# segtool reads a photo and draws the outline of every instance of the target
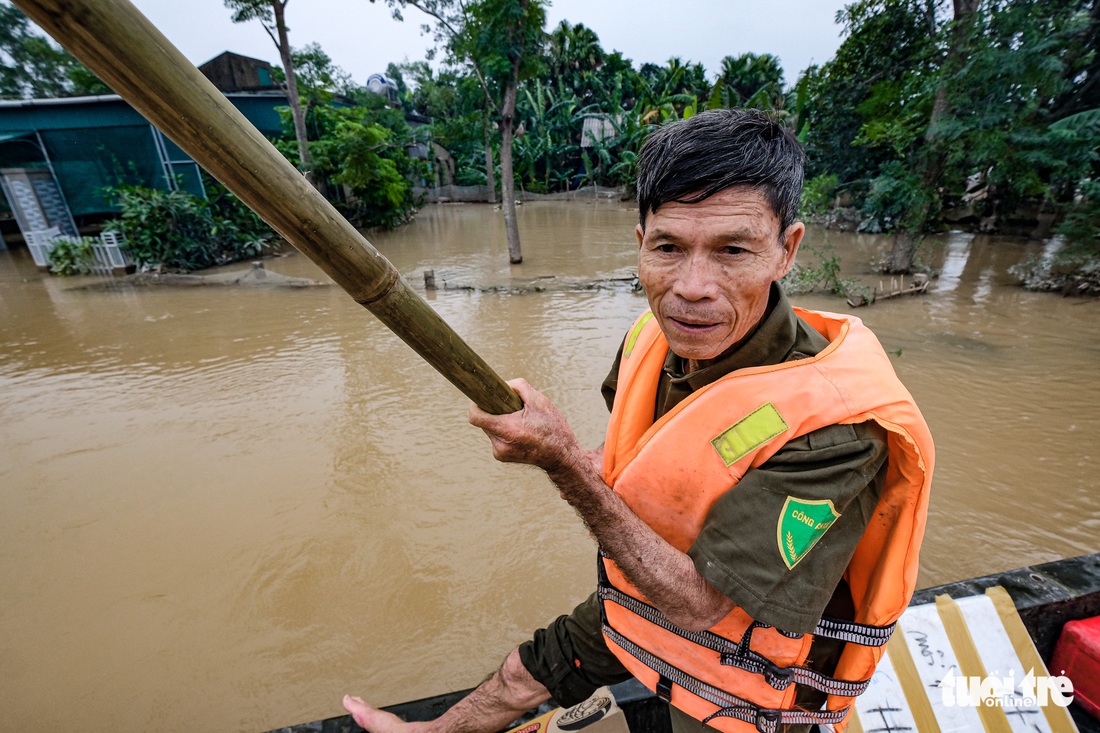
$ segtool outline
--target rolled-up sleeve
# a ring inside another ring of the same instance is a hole
[[[627,680],[632,676],[608,648],[603,636],[598,601],[594,593],[575,608],[571,614],[560,616],[545,628],[537,630],[532,639],[518,647],[521,661],[530,674],[546,688],[557,703],[565,708],[586,700],[597,688]]]

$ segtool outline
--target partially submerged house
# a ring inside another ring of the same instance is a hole
[[[0,190],[20,233],[56,228],[64,235],[76,236],[83,225],[95,223],[117,211],[104,194],[104,188],[124,183],[166,190],[181,188],[201,196],[205,194],[198,164],[117,95],[95,96],[52,99],[0,100]],[[288,105],[284,90],[274,85],[270,63],[226,52],[199,68],[266,137],[281,135],[282,123],[277,108]]]
[[[117,94],[53,99],[0,100],[0,235],[0,249],[5,248],[5,237],[27,241],[39,267],[45,266],[45,246],[33,243],[59,236],[76,236],[118,213],[105,189],[122,184],[169,190],[181,189],[205,198],[202,173],[196,162]],[[282,136],[284,125],[279,109],[288,106],[286,91],[275,83],[274,71],[268,62],[227,52],[201,65],[198,69],[268,139]],[[396,85],[377,73],[368,80],[368,89],[386,98],[392,106],[398,106]],[[434,163],[430,142],[411,144],[406,152]],[[409,112],[404,117],[413,128],[431,123],[429,118]],[[333,104],[352,105],[352,100],[337,96]]]

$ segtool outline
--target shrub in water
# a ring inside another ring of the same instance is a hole
[[[121,210],[118,219],[105,223],[105,228],[119,231],[126,239],[125,249],[140,266],[159,266],[170,270],[189,271],[228,263],[260,255],[268,245],[271,233],[253,213],[222,187],[210,182],[206,185],[212,200],[205,201],[184,191],[165,191],[135,186],[119,186],[108,189],[108,194],[116,198]]]
[[[92,247],[93,239],[86,237],[64,237],[52,241],[52,248],[49,254],[49,268],[52,273],[65,276],[91,273],[94,256]]]

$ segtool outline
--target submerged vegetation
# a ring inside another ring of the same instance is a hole
[[[106,192],[116,200],[121,210],[119,217],[104,224],[104,228],[117,231],[125,238],[124,248],[140,267],[154,267],[174,271],[188,271],[225,264],[261,255],[269,246],[274,233],[237,198],[210,178],[205,183],[208,199],[203,199],[181,190],[165,191],[129,185],[116,186]]]
[[[384,0],[398,20],[415,13],[435,40],[440,63],[413,61],[388,66],[391,93],[380,97],[358,86],[316,44],[291,49],[282,16],[285,0],[229,0],[234,21],[260,20],[273,35],[284,67],[277,72],[294,92],[280,148],[349,219],[359,226],[399,226],[416,212],[421,191],[440,185],[485,186],[487,198],[501,203],[508,226],[511,261],[519,261],[518,233],[514,232],[513,192],[557,193],[589,185],[620,188],[631,197],[638,151],[653,127],[713,108],[744,106],[765,109],[801,140],[808,154],[802,216],[829,226],[895,234],[893,248],[877,268],[890,273],[911,272],[923,236],[951,228],[1064,240],[1059,255],[1018,270],[1026,287],[1096,293],[1100,256],[1100,0],[855,0],[836,14],[844,37],[834,57],[787,80],[777,57],[769,54],[730,53],[715,70],[675,56],[663,64],[640,64],[602,47],[596,33],[579,22],[545,28],[545,0]],[[156,245],[152,233],[136,237],[135,250],[144,261],[170,261],[181,267],[221,260],[228,249],[253,247],[250,233],[227,237],[215,212],[180,195],[137,196],[129,192],[129,207],[178,211],[167,219],[150,213],[148,224],[170,240]],[[63,81],[80,72],[56,46],[30,41],[14,10],[0,2],[16,30],[0,41],[6,94],[72,93],[89,87]],[[825,263],[797,276],[805,286],[844,291]],[[196,250],[182,253],[179,238],[200,235]],[[8,59],[15,59],[43,82],[34,86]],[[124,212],[125,226],[137,227],[138,218]]]
[[[841,265],[839,258],[829,249],[821,251],[807,244],[800,251],[819,261],[816,265],[810,265],[797,261],[781,282],[789,294],[823,293],[838,296],[861,303],[872,302],[873,288],[859,281],[840,277]]]
[[[91,272],[94,259],[93,246],[93,239],[86,237],[64,237],[54,241],[49,252],[49,271],[57,275],[68,276],[87,274]]]
[[[604,50],[592,29],[564,21],[549,32],[537,57],[541,68],[519,84],[515,114],[514,173],[517,185],[530,192],[559,192],[590,184],[630,188],[639,148],[653,126],[716,107],[749,106],[767,110],[801,139],[809,155],[802,215],[828,225],[895,234],[893,250],[876,268],[893,273],[911,272],[923,236],[953,228],[1037,237],[1062,236],[1068,243],[1056,267],[1087,279],[1100,261],[1100,201],[1096,191],[1100,174],[1100,2],[1093,0],[858,0],[837,13],[845,37],[833,60],[807,69],[789,86],[776,57],[749,53],[729,56],[711,74],[699,64],[673,58],[665,65],[633,63],[618,53]],[[454,154],[456,183],[489,183],[497,171],[486,167],[485,96],[474,65],[453,55],[438,72],[422,62],[391,66],[388,73],[397,83],[402,106],[432,116],[435,141]],[[824,268],[802,273],[803,285],[843,293],[846,287]],[[1041,278],[1025,280],[1028,286],[1051,286]],[[400,5],[449,6],[443,1]]]

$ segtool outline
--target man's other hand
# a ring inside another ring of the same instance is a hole
[[[343,698],[343,705],[358,725],[371,733],[490,733],[503,730],[521,715],[549,699],[550,695],[546,688],[532,677],[522,663],[518,649],[514,649],[498,670],[468,695],[446,711],[442,716],[432,721],[406,722],[394,715],[369,706],[360,698],[348,695]]]
[[[423,724],[405,722],[393,714],[371,707],[358,697],[347,695],[343,698],[342,705],[350,713],[357,724],[370,733],[415,733]]]

